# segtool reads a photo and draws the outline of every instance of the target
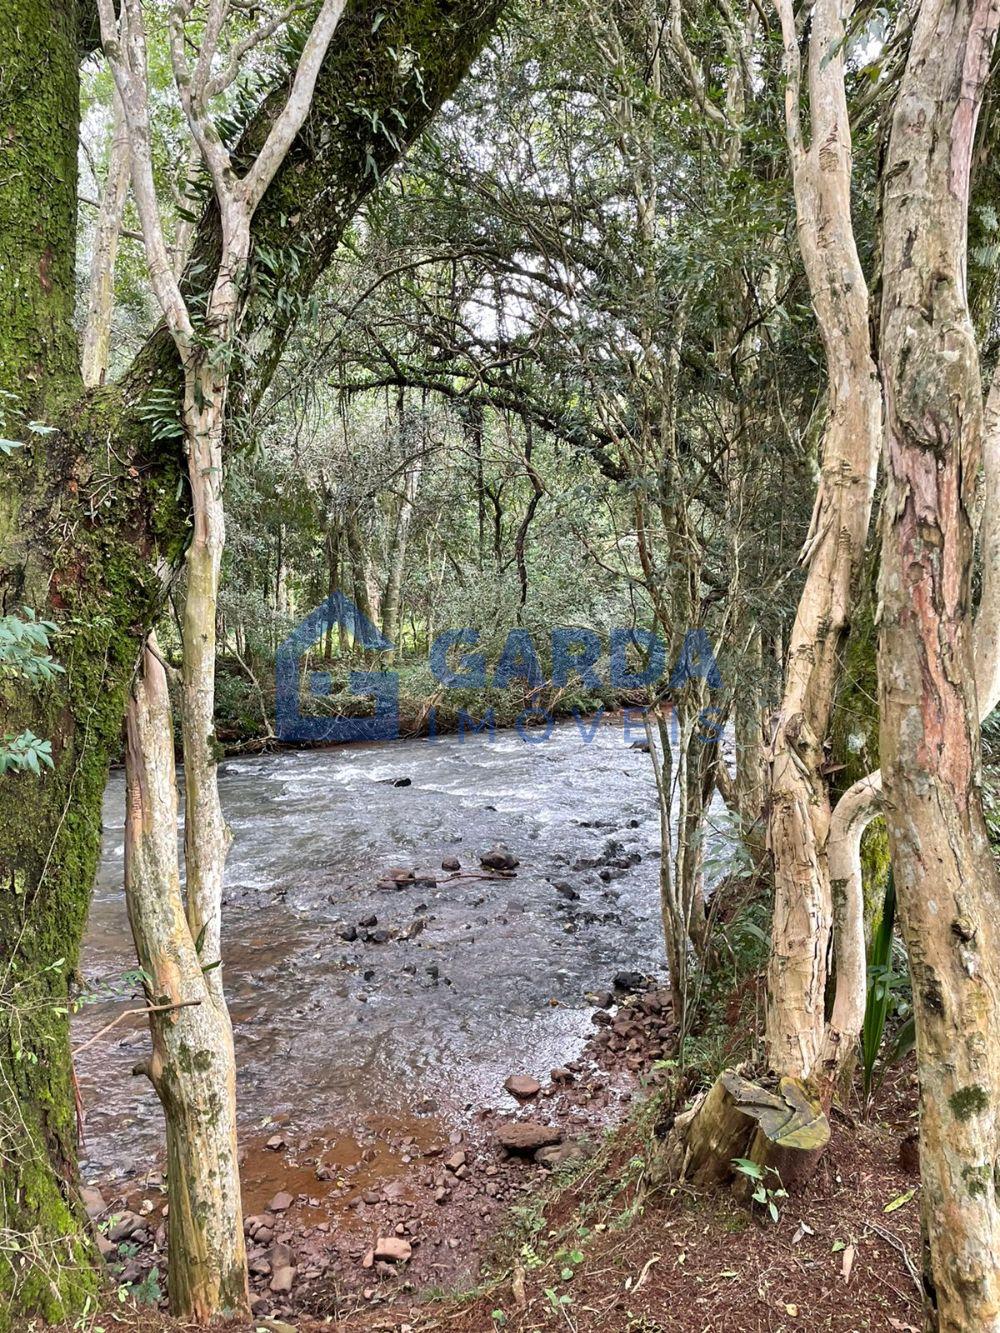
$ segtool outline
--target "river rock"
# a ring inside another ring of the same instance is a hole
[[[358,925],[363,928],[368,928],[377,926],[378,922],[377,914],[369,914],[359,920]]]
[[[277,1294],[286,1294],[291,1291],[295,1280],[296,1270],[290,1266],[286,1266],[274,1271],[269,1286],[271,1292]]]
[[[559,1127],[544,1125],[539,1123],[522,1121],[507,1124],[499,1127],[497,1134],[498,1141],[508,1153],[530,1156],[542,1148],[560,1144],[563,1139],[563,1132]]]
[[[283,1268],[294,1267],[294,1255],[290,1247],[286,1244],[278,1242],[271,1246],[268,1256],[272,1269],[276,1271]]]
[[[585,1155],[583,1147],[579,1143],[571,1142],[566,1142],[560,1144],[544,1147],[535,1152],[534,1157],[535,1162],[551,1170],[555,1169],[573,1161],[581,1159]]]
[[[635,971],[620,971],[613,977],[613,985],[616,990],[632,993],[642,990],[645,984],[645,978],[642,973]]]
[[[497,847],[485,853],[480,858],[481,864],[484,868],[499,871],[512,871],[520,865],[519,860],[512,853],[501,847]]]
[[[100,1254],[105,1260],[109,1260],[117,1254],[117,1246],[106,1237],[99,1229],[96,1233],[96,1241]]]
[[[447,856],[442,859],[441,868],[446,871],[453,872],[461,870],[461,862],[457,857],[451,856]]]
[[[529,1075],[511,1075],[503,1085],[506,1091],[519,1100],[529,1100],[537,1096],[542,1088],[539,1081]]]
[[[268,1206],[268,1210],[273,1213],[282,1213],[288,1210],[294,1201],[293,1196],[286,1191],[279,1191],[273,1198]]]
[[[340,939],[346,942],[355,942],[358,938],[358,932],[355,926],[346,926],[339,929],[337,933]]]
[[[401,1237],[392,1236],[388,1237],[378,1237],[374,1251],[374,1259],[402,1263],[408,1261],[412,1253],[412,1248],[410,1242]]]
[[[100,1216],[106,1209],[106,1203],[99,1189],[95,1187],[83,1186],[80,1191],[81,1199],[88,1217],[93,1220]]]
[[[108,1238],[112,1243],[117,1244],[132,1237],[139,1231],[143,1230],[145,1225],[144,1219],[132,1212],[125,1212],[111,1228],[108,1233]]]
[[[579,900],[580,894],[572,885],[563,881],[553,883],[554,890],[563,897],[571,901]]]

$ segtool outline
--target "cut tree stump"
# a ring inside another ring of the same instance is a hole
[[[666,1150],[667,1172],[702,1188],[734,1180],[738,1192],[749,1195],[753,1184],[733,1168],[733,1158],[748,1158],[779,1173],[783,1188],[791,1190],[811,1176],[830,1138],[830,1126],[820,1104],[798,1079],[783,1078],[776,1091],[748,1079],[734,1070],[726,1070],[695,1105],[676,1119]]]

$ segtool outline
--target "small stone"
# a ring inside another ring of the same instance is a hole
[[[271,1248],[268,1256],[271,1266],[275,1270],[294,1266],[294,1254],[288,1245],[281,1243],[276,1243]]]
[[[645,978],[642,973],[635,971],[620,971],[613,979],[613,985],[615,989],[629,993],[639,991],[645,986]]]
[[[286,1141],[282,1135],[278,1134],[268,1139],[265,1146],[272,1151],[279,1151],[285,1147]]]
[[[346,942],[355,942],[358,938],[358,932],[355,926],[346,926],[339,929],[337,933],[340,939]]]
[[[465,1151],[460,1151],[445,1160],[445,1167],[454,1173],[456,1173],[466,1166],[467,1158]]]
[[[535,1162],[551,1170],[573,1161],[581,1159],[585,1154],[583,1148],[577,1143],[570,1142],[544,1147],[535,1152],[534,1157]]]
[[[358,926],[362,928],[368,928],[377,926],[378,922],[378,918],[376,914],[370,914],[361,918],[358,923]]]
[[[286,1294],[290,1292],[294,1283],[296,1272],[295,1268],[288,1266],[274,1270],[269,1286],[271,1292],[277,1294]]]
[[[513,854],[501,847],[497,847],[481,855],[480,864],[485,868],[500,871],[512,871],[518,867],[519,861]]]
[[[93,1220],[100,1216],[106,1209],[106,1203],[99,1189],[85,1186],[80,1189],[81,1199],[88,1217]]]
[[[529,1100],[537,1096],[541,1089],[539,1081],[531,1076],[523,1075],[511,1075],[503,1085],[506,1091],[519,1100]]]
[[[550,1079],[553,1084],[572,1084],[575,1080],[575,1076],[573,1072],[565,1067],[555,1067],[550,1072]]]
[[[289,1193],[285,1191],[280,1191],[274,1197],[268,1206],[268,1211],[275,1213],[282,1213],[288,1210],[294,1201],[293,1196]]]
[[[461,862],[457,857],[451,856],[447,856],[442,859],[441,868],[446,871],[453,872],[461,870]]]
[[[115,1244],[131,1238],[138,1232],[142,1230],[144,1225],[142,1218],[131,1212],[125,1212],[111,1228],[108,1234],[109,1240]]]
[[[374,1248],[374,1259],[401,1263],[409,1260],[412,1253],[411,1242],[396,1236],[379,1237]]]

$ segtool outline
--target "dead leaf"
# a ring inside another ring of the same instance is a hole
[[[815,1235],[814,1229],[802,1220],[800,1220],[791,1242],[794,1245],[800,1243],[803,1238],[808,1235],[810,1236]]]
[[[633,1289],[633,1294],[638,1291],[645,1281],[652,1266],[661,1260],[661,1256],[657,1254],[649,1259],[643,1267]]]
[[[842,1263],[842,1274],[845,1284],[849,1284],[856,1253],[856,1245],[850,1244],[844,1249]]]
[[[513,1298],[518,1309],[523,1310],[527,1308],[527,1299],[525,1289],[525,1277],[524,1270],[519,1264],[515,1269],[511,1283]]]

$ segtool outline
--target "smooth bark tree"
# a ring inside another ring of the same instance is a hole
[[[177,566],[187,540],[187,506],[178,431],[183,380],[173,340],[163,327],[156,331],[119,383],[82,396],[73,316],[79,60],[93,33],[80,34],[76,3],[17,0],[0,11],[6,83],[18,95],[3,107],[11,133],[0,205],[0,327],[0,389],[6,391],[4,435],[23,439],[26,447],[5,458],[0,506],[0,595],[5,609],[27,605],[61,626],[53,647],[66,671],[43,696],[19,690],[0,699],[3,729],[18,733],[27,725],[52,741],[53,772],[4,779],[0,856],[0,1234],[19,1245],[0,1245],[0,1330],[34,1314],[60,1317],[79,1309],[95,1285],[95,1259],[77,1197],[67,1010],[100,844],[100,809],[109,758],[118,745],[128,683],[163,596],[159,568]],[[256,356],[240,368],[230,408],[250,406],[265,391],[292,323],[358,207],[460,80],[503,9],[501,0],[352,0],[319,76],[311,115],[324,134],[300,134],[256,211],[252,235],[297,255],[280,311],[263,283],[253,283],[242,326]],[[235,158],[242,165],[255,156],[286,99],[280,88],[249,123]],[[188,293],[201,260],[216,268],[221,243],[218,214],[210,207],[196,233]],[[56,433],[31,433],[30,420],[58,426]],[[395,137],[373,126],[400,125]],[[344,105],[343,88],[354,89],[350,107]]]
[[[920,1097],[920,1151],[928,1307],[932,1326],[950,1332],[1000,1329],[1000,1207],[996,1186],[1000,1148],[1000,879],[987,834],[982,805],[980,731],[972,626],[973,520],[984,436],[983,385],[967,290],[967,237],[971,164],[977,121],[1000,21],[997,0],[924,0],[916,17],[908,60],[894,110],[884,175],[884,264],[880,359],[886,394],[886,498],[882,550],[879,639],[880,737],[884,802],[899,911],[913,981]]]
[[[82,337],[81,372],[84,385],[89,388],[102,384],[108,371],[114,302],[116,259],[122,233],[124,212],[128,194],[131,160],[128,129],[120,97],[116,93],[113,102],[106,177],[98,204],[98,214],[91,259],[86,318]]]
[[[180,689],[185,791],[183,919],[177,912],[179,867],[166,853],[175,843],[176,813],[168,797],[174,790],[170,707],[162,665],[149,650],[129,706],[128,787],[133,811],[126,828],[126,893],[135,943],[146,973],[155,979],[156,1012],[150,1014],[155,1052],[146,1069],[164,1108],[171,1210],[168,1228],[171,1308],[175,1314],[205,1323],[217,1313],[246,1311],[249,1303],[237,1147],[233,1036],[222,984],[221,925],[223,874],[231,836],[223,816],[218,788],[215,713],[216,632],[220,575],[224,545],[224,427],[254,214],[308,115],[320,70],[346,0],[324,0],[309,31],[285,103],[278,112],[259,151],[239,175],[217,125],[212,103],[228,82],[228,68],[274,32],[276,20],[259,24],[225,52],[228,6],[213,0],[192,33],[193,0],[170,11],[169,36],[174,84],[191,134],[212,183],[222,231],[218,267],[203,276],[208,296],[196,309],[178,284],[165,238],[153,172],[146,21],[142,0],[123,0],[120,20],[110,0],[98,0],[103,47],[112,69],[128,128],[133,190],[153,289],[180,358],[183,377],[181,419],[193,515],[193,534],[186,551]]]
[[[788,645],[784,690],[773,743],[769,832],[774,868],[774,911],[768,979],[767,1036],[769,1064],[781,1075],[810,1079],[816,1069],[824,1043],[827,958],[834,918],[826,850],[831,812],[824,751],[840,668],[840,655],[850,624],[851,600],[868,533],[881,436],[881,393],[870,342],[868,290],[854,235],[851,200],[852,140],[845,84],[846,33],[853,6],[850,0],[819,0],[812,6],[807,59],[808,131],[804,125],[799,39],[791,0],[776,0],[785,50],[786,126],[796,205],[799,243],[826,358],[828,397],[826,422],[820,449],[820,481],[810,527],[800,559],[807,572]]]

